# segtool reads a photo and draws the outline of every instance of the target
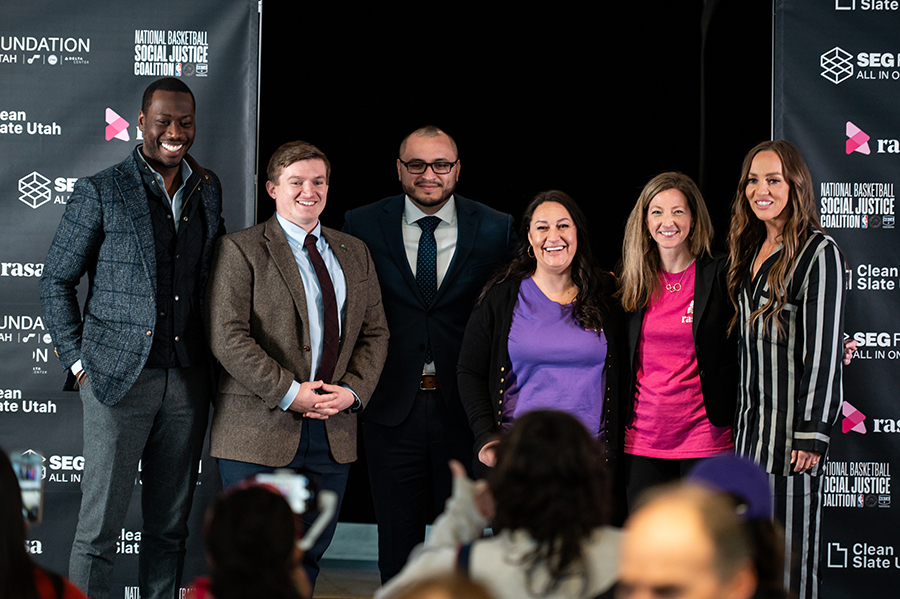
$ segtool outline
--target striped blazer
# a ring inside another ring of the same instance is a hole
[[[843,324],[846,282],[844,257],[832,238],[812,229],[789,274],[787,303],[779,318],[783,333],[777,332],[774,320],[766,327],[761,316],[751,327],[747,325],[750,314],[768,300],[770,291],[766,279],[780,252],[780,246],[765,262],[754,277],[747,272],[739,294],[740,350],[740,390],[735,432],[735,452],[751,457],[770,473],[785,476],[791,475],[791,450],[815,451],[824,455],[828,449],[831,430],[839,415],[842,399]],[[814,476],[825,471],[823,459],[809,471]]]

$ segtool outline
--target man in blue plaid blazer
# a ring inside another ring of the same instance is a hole
[[[46,259],[40,290],[47,324],[63,367],[69,371],[69,383],[80,390],[84,413],[84,469],[81,510],[69,565],[69,578],[91,598],[109,597],[118,535],[128,508],[141,458],[143,532],[139,563],[139,583],[142,598],[173,598],[178,590],[184,558],[187,522],[207,419],[211,390],[211,360],[202,325],[202,301],[215,241],[224,231],[221,215],[221,189],[217,176],[199,166],[187,153],[194,138],[194,96],[181,80],[166,77],[151,84],[145,92],[138,122],[144,141],[121,163],[76,183]],[[86,273],[90,284],[83,312],[77,301],[75,288]]]

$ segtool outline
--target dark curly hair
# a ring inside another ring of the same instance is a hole
[[[301,599],[301,595],[294,583],[295,516],[284,497],[267,487],[252,486],[225,494],[216,501],[204,531],[207,549],[212,567],[210,591],[218,599],[240,599],[246,597],[265,597],[269,599]]]
[[[577,242],[577,250],[571,266],[571,277],[578,289],[578,293],[573,303],[573,313],[579,325],[585,328],[600,331],[603,325],[603,316],[608,310],[607,298],[615,291],[614,278],[608,273],[602,273],[597,267],[591,250],[587,219],[574,200],[567,194],[558,190],[549,190],[537,194],[528,205],[521,220],[519,236],[520,244],[511,263],[491,279],[482,291],[476,303],[480,304],[492,286],[508,280],[523,280],[533,275],[536,268],[536,259],[528,254],[529,247],[528,234],[534,212],[541,205],[547,202],[555,202],[561,204],[569,213],[576,228]]]
[[[529,590],[538,594],[550,594],[567,578],[580,575],[586,584],[587,569],[582,551],[582,545],[595,529],[609,522],[610,511],[602,447],[572,415],[554,411],[533,411],[518,418],[497,447],[497,466],[489,473],[488,484],[496,504],[494,527],[499,530],[526,530],[537,544],[536,548],[524,557]],[[535,571],[541,563],[547,568],[551,578],[544,589],[532,589]]]

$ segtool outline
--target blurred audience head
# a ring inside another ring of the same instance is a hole
[[[568,414],[552,411],[534,411],[526,414],[517,419],[497,447],[497,465],[489,475],[488,484],[496,505],[494,520],[495,530],[526,530],[536,542],[536,548],[526,559],[529,582],[537,565],[542,564],[549,570],[551,578],[548,588],[534,590],[539,594],[553,589],[567,576],[584,574],[582,559],[582,543],[591,535],[593,530],[607,523],[610,509],[607,500],[605,462],[600,445],[578,420]]]
[[[208,516],[205,533],[207,551],[212,567],[210,590],[217,599],[235,599],[252,596],[293,599],[309,595],[309,583],[299,565],[302,554],[295,544],[301,533],[301,527],[285,498],[275,490],[264,486],[247,486],[227,493],[218,498]]]
[[[26,532],[20,488],[11,462],[5,451],[0,447],[0,599],[39,599],[34,580],[34,566],[25,549]],[[57,576],[47,572],[55,586],[61,587],[61,579]]]
[[[714,491],[722,494],[730,500],[736,515],[742,520],[750,542],[752,560],[756,569],[758,582],[757,599],[781,599],[787,596],[784,587],[784,532],[780,525],[773,520],[772,492],[769,481],[769,475],[758,465],[748,458],[732,454],[727,454],[702,460],[688,474],[688,480],[707,487]]]
[[[462,575],[450,575],[431,578],[418,582],[399,595],[395,599],[493,599],[484,586]]]
[[[620,599],[661,599],[665,597],[678,597],[682,599],[750,599],[758,588],[750,536],[742,520],[735,512],[734,503],[725,495],[694,484],[660,487],[627,521],[620,556],[619,584],[616,597]]]

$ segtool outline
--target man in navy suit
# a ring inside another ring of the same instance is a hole
[[[381,287],[390,333],[387,361],[372,399],[362,414],[364,438],[379,534],[379,569],[384,582],[400,571],[413,547],[424,540],[425,527],[442,508],[451,491],[451,478],[447,463],[450,458],[472,465],[474,439],[457,391],[456,370],[463,333],[477,295],[495,270],[511,256],[516,239],[512,217],[454,194],[460,168],[456,144],[450,136],[433,125],[416,130],[402,141],[397,162],[398,177],[405,193],[347,212],[343,231],[362,239],[371,251]]]
[[[138,121],[144,140],[121,163],[76,183],[46,259],[40,291],[47,324],[63,367],[69,371],[69,382],[79,388],[84,410],[84,468],[81,509],[69,566],[69,578],[92,599],[109,597],[118,535],[128,509],[141,459],[143,531],[139,563],[140,596],[171,599],[177,594],[184,559],[188,514],[196,481],[212,388],[210,356],[200,314],[215,241],[224,231],[221,216],[221,187],[215,174],[202,168],[187,154],[195,134],[195,100],[189,88],[178,78],[156,80],[146,89]],[[77,301],[76,286],[87,273],[90,286],[82,314]]]

